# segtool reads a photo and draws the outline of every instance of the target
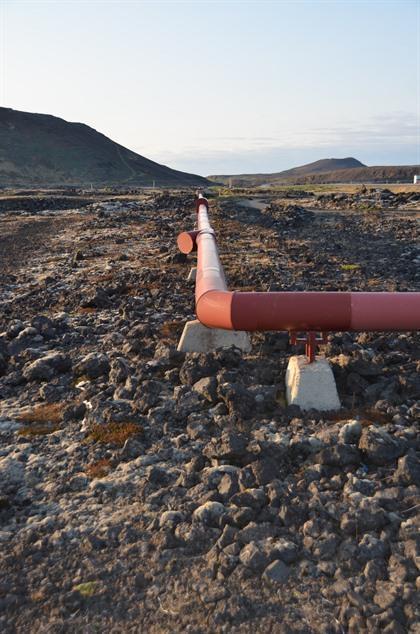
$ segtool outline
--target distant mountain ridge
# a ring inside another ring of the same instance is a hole
[[[208,177],[210,181],[226,184],[231,184],[237,186],[252,186],[271,185],[294,184],[363,182],[406,181],[412,180],[413,176],[420,171],[420,166],[385,166],[369,167],[352,157],[340,159],[334,158],[323,159],[301,166],[276,173],[262,174],[214,175]]]
[[[71,123],[51,115],[29,113],[7,108],[0,108],[0,186],[42,187],[67,185],[71,186],[96,185],[150,186],[154,183],[158,186],[207,186],[208,180],[200,176],[178,171],[150,160],[125,148],[87,125],[79,123]]]

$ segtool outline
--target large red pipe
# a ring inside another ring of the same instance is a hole
[[[228,291],[222,266],[220,262],[215,236],[208,219],[208,201],[200,195],[197,201],[198,231],[187,234],[179,241],[184,253],[197,249],[196,306],[196,313],[200,322],[209,327],[250,331],[397,331],[420,330],[420,292],[377,292],[373,293],[357,292],[234,292]]]

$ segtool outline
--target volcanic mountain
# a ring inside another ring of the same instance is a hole
[[[71,123],[51,115],[29,113],[6,108],[0,108],[0,186],[44,187],[70,185],[79,186],[92,184],[96,186],[107,185],[140,186],[168,186],[172,187],[185,186],[205,186],[209,182],[203,177],[174,170],[150,160],[120,145],[87,125],[80,123]]]
[[[419,166],[375,166],[369,167],[352,157],[339,159],[335,158],[324,159],[280,172],[265,174],[216,175],[208,177],[211,181],[245,187],[268,185],[294,184],[364,182],[370,183],[379,182],[403,182],[412,181],[413,175],[419,172]]]

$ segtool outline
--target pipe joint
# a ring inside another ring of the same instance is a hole
[[[216,239],[215,236],[215,231],[211,228],[203,228],[205,229],[201,229],[196,232],[197,234],[196,238],[197,238],[203,235],[209,235]]]
[[[207,199],[203,197],[197,197],[195,203],[196,208],[196,212],[198,215],[200,205],[204,205],[208,211],[209,207],[209,204]]]

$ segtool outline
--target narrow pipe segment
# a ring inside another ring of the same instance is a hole
[[[252,331],[398,331],[420,330],[420,292],[375,292],[371,293],[361,292],[228,292],[224,272],[219,257],[215,236],[208,217],[208,201],[200,194],[195,202],[198,218],[198,231],[187,233],[188,237],[193,233],[197,249],[197,270],[195,295],[197,319],[207,327]],[[182,237],[181,244],[186,244],[187,240]],[[178,238],[178,245],[181,238],[182,234]]]

